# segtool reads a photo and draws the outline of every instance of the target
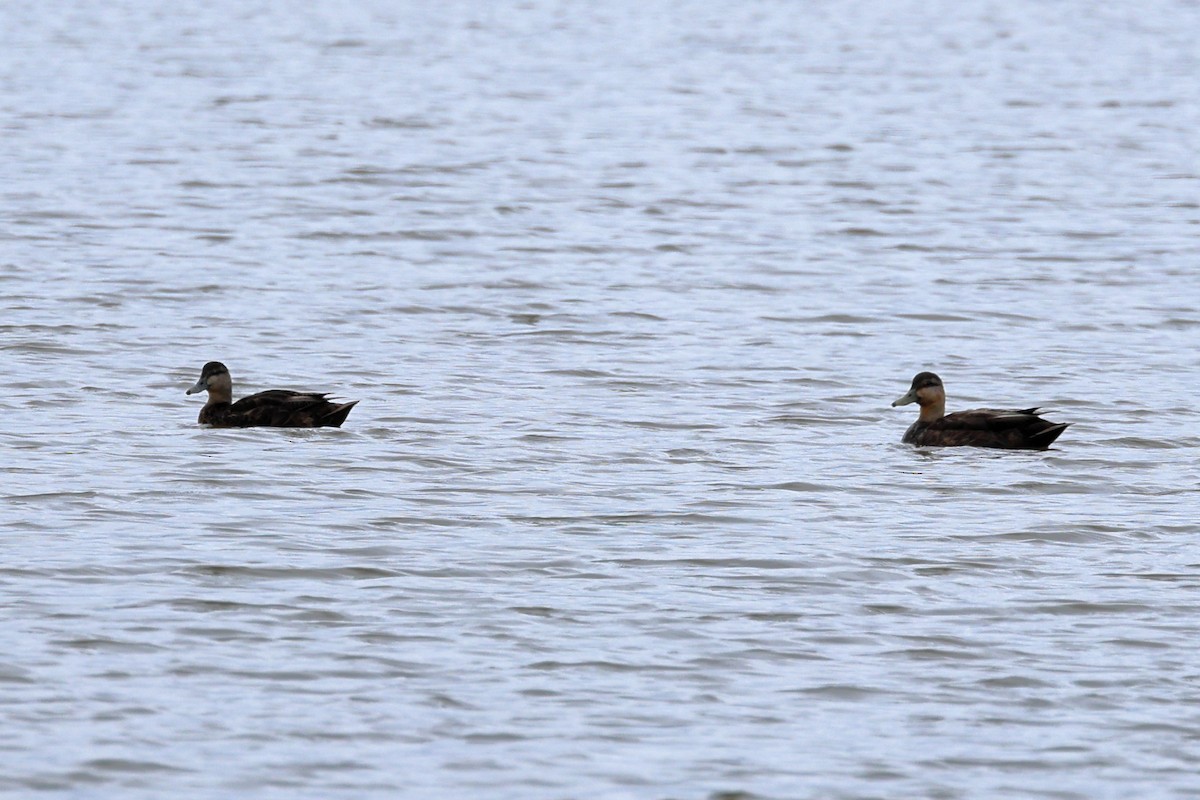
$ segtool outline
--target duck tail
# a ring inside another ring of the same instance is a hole
[[[359,401],[355,400],[347,403],[337,405],[330,411],[321,417],[319,421],[319,426],[339,427],[343,424],[351,410]]]
[[[1041,448],[1047,448],[1073,423],[1061,423],[1059,424],[1053,424],[1037,432],[1030,435],[1029,439]]]

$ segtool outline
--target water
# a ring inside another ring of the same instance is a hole
[[[15,796],[646,798],[1193,797],[1200,793],[1198,476],[1195,395],[1200,324],[1197,5],[1165,0],[1116,9],[1085,3],[564,3],[148,4],[125,0],[98,7],[12,3],[2,11],[0,345],[3,349],[0,791]],[[1073,425],[1049,453],[914,450],[898,443],[915,412],[888,407],[921,368],[943,375],[951,408],[1042,404]],[[333,391],[360,402],[341,431],[199,429],[199,399],[182,394],[212,358],[230,365],[237,395],[274,387]]]

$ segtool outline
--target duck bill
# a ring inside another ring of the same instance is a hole
[[[907,393],[895,400],[891,405],[893,407],[910,404],[918,401],[917,393],[915,389],[910,389]]]
[[[186,395],[190,395],[204,391],[208,388],[206,382],[203,378],[198,380],[196,384],[191,387],[186,391]]]

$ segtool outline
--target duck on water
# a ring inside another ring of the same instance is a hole
[[[200,378],[185,394],[189,395],[203,391],[208,391],[208,400],[200,412],[198,422],[216,427],[252,427],[261,426],[302,428],[325,427],[340,427],[358,401],[336,403],[329,400],[327,394],[284,390],[269,390],[248,396],[232,403],[232,379],[225,364],[213,361],[204,365]]]
[[[1040,417],[1037,407],[1018,410],[978,409],[945,414],[945,393],[942,380],[933,372],[921,372],[914,377],[909,391],[892,403],[893,407],[917,402],[920,407],[919,418],[905,432],[902,442],[919,446],[968,446],[1023,450],[1046,450],[1071,423],[1054,423]]]

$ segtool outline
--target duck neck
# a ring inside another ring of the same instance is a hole
[[[942,397],[920,406],[919,422],[928,424],[942,418],[945,414],[945,399]]]

